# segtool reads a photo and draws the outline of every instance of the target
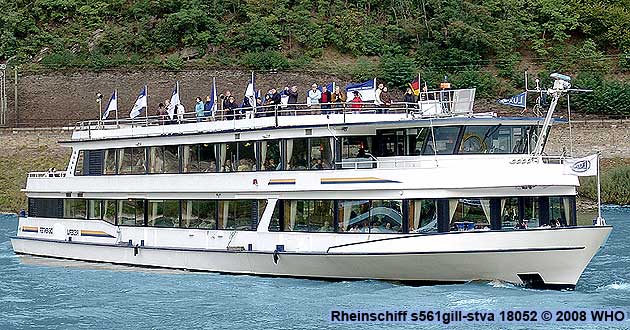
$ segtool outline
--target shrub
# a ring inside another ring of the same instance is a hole
[[[625,205],[630,205],[630,166],[620,166],[609,170],[601,171],[601,191],[602,203],[608,204]],[[596,177],[582,177],[580,180],[579,194],[592,200],[597,200],[597,194]]]
[[[381,57],[380,63],[381,75],[384,80],[395,87],[404,88],[413,79],[416,74],[413,60],[403,55],[389,55]]]
[[[289,62],[284,55],[276,51],[263,51],[261,52],[249,52],[244,54],[241,59],[241,64],[245,66],[250,69],[259,70],[281,70],[289,68]]]
[[[180,56],[176,55],[171,55],[162,62],[162,66],[167,69],[172,70],[179,70],[183,67],[184,61]]]

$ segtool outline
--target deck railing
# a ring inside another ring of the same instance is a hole
[[[221,109],[213,113],[204,112],[203,116],[199,116],[193,111],[182,113],[176,113],[171,117],[167,115],[147,115],[134,118],[121,118],[101,120],[93,120],[77,122],[74,129],[78,131],[112,129],[123,127],[140,127],[213,121],[229,121],[269,117],[274,117],[277,126],[279,117],[313,115],[327,115],[342,114],[344,124],[346,114],[405,114],[411,117],[449,117],[457,115],[471,114],[474,101],[475,89],[439,91],[431,92],[420,92],[419,101],[414,103],[394,102],[388,106],[379,106],[369,102],[357,103],[348,102],[340,103],[301,104],[263,105],[253,107],[241,107],[230,109]]]

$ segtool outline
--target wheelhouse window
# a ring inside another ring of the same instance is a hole
[[[63,208],[64,210],[64,218],[75,219],[85,219],[87,211],[86,210],[86,199],[65,199]]]
[[[423,128],[408,129],[407,132],[409,155],[421,155],[425,144],[428,137],[430,133],[430,127],[421,127]]]
[[[380,156],[388,157],[391,156],[402,156],[406,155],[405,144],[405,130],[386,130],[378,132],[377,141],[378,141],[376,153]]]
[[[117,217],[119,225],[138,226],[144,226],[144,200],[133,200],[120,200],[117,208],[118,212],[118,216]]]
[[[435,154],[442,155],[446,155],[453,154],[460,134],[461,127],[455,126],[450,127],[446,126],[444,127],[433,127],[433,134],[429,133],[427,142],[425,146],[423,154],[426,155],[431,155]]]
[[[284,231],[326,232],[334,232],[334,200],[284,200]]]
[[[536,137],[536,127],[532,126],[506,126],[499,125],[495,126],[466,126],[458,153],[469,154],[493,153],[500,154],[506,154],[527,153],[531,151],[535,145]]]
[[[113,174],[117,174],[117,166],[116,153],[116,149],[107,149],[105,150],[104,151],[104,159],[103,174],[107,174],[111,175]]]
[[[137,148],[127,148],[119,149],[118,152],[119,165],[118,174],[146,174],[146,148],[142,147]]]
[[[179,147],[171,145],[169,146],[155,146],[149,147],[149,173],[179,173]]]
[[[181,227],[186,228],[217,229],[217,211],[218,201],[214,200],[184,200],[182,203],[182,216]]]
[[[342,168],[371,168],[374,166],[371,155],[372,147],[372,137],[364,136],[358,136],[354,137],[343,137],[341,143],[341,150],[340,154],[342,162],[339,167]]]
[[[432,199],[427,199],[423,200],[409,200],[409,216],[408,231],[411,233],[435,232],[437,229],[437,214],[436,212],[437,208],[436,201]]]
[[[148,200],[148,215],[147,224],[148,226],[163,227],[179,227],[179,200]]]
[[[216,157],[214,144],[195,144],[193,145],[184,145],[182,148],[182,171],[185,173],[212,172],[216,172]]]
[[[276,171],[282,169],[282,158],[280,145],[280,140],[273,140],[269,141],[260,141],[260,151],[262,164],[261,165],[261,170],[266,171]]]
[[[85,152],[84,150],[80,150],[78,154],[77,161],[75,167],[75,171],[74,175],[76,176],[80,176],[84,175],[84,168],[85,156]]]

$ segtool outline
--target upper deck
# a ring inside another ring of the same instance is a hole
[[[305,104],[270,105],[229,110],[221,109],[210,115],[199,117],[192,111],[170,117],[146,115],[134,118],[83,121],[75,124],[72,141],[82,141],[174,135],[272,129],[367,124],[378,124],[394,126],[402,122],[417,121],[430,121],[440,119],[494,118],[492,113],[473,114],[475,89],[471,89],[442,91],[422,92],[421,101],[414,103],[394,102],[388,107],[379,107],[370,103],[329,103],[312,106]]]

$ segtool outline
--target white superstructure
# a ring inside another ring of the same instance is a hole
[[[578,178],[564,171],[563,158],[535,155],[541,132],[553,123],[542,118],[498,118],[493,114],[472,114],[474,90],[437,92],[415,105],[399,104],[388,109],[358,108],[334,105],[327,109],[296,106],[260,108],[255,113],[244,110],[200,119],[144,118],[132,121],[91,122],[79,124],[70,141],[61,141],[74,149],[67,170],[30,173],[25,191],[29,199],[29,215],[20,217],[18,234],[12,240],[15,253],[123,264],[264,275],[342,279],[377,279],[422,282],[455,282],[496,279],[535,286],[572,287],[610,232],[610,226],[577,226],[575,200]]]

